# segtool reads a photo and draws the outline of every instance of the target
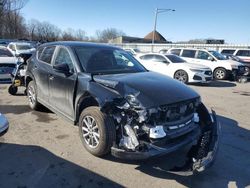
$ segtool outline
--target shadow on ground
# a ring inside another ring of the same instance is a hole
[[[213,166],[202,173],[191,176],[186,176],[178,175],[174,173],[169,171],[173,167],[184,161],[183,152],[174,153],[167,156],[160,157],[142,162],[131,161],[130,164],[134,164],[139,165],[135,168],[142,172],[151,176],[163,179],[174,180],[179,183],[185,186],[190,187],[203,187],[207,188],[216,187],[225,188],[231,185],[237,186],[239,188],[250,186],[250,147],[249,149],[250,141],[250,130],[239,127],[238,122],[232,119],[220,116],[217,116],[218,120],[221,124],[222,129],[221,134],[221,140],[218,154],[215,162]],[[126,161],[116,159],[109,155],[106,159],[118,162],[126,163]],[[177,159],[179,162],[177,163]]]
[[[0,188],[19,187],[25,188],[32,187],[42,187],[40,188],[49,187],[74,187],[78,188],[87,187],[122,187],[122,186],[110,180],[73,163],[63,159],[55,155],[49,151],[41,147],[37,146],[29,146],[14,144],[2,143],[0,142]],[[0,140],[3,141],[3,137],[1,137]]]
[[[210,87],[212,87],[224,88],[227,87],[234,87],[237,85],[233,82],[223,81],[214,80],[216,81],[212,81],[211,83],[201,84],[203,83],[193,83],[189,85],[197,86]]]

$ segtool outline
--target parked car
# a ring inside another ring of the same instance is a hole
[[[15,69],[18,58],[13,55],[6,47],[0,46],[0,83],[10,83],[11,81],[11,75],[10,75],[13,71]]]
[[[26,74],[27,93],[30,107],[36,111],[41,104],[79,126],[80,137],[86,150],[92,154],[100,157],[110,152],[116,157],[121,158],[137,160],[170,153],[179,150],[185,146],[190,148],[187,161],[190,166],[191,171],[202,171],[212,164],[218,147],[218,127],[215,113],[210,114],[206,108],[200,100],[200,96],[193,90],[178,81],[157,73],[149,72],[134,58],[120,48],[98,44],[75,42],[55,42],[39,46],[37,51],[28,62]]]
[[[166,55],[154,53],[148,53],[150,54],[145,54],[137,56],[137,58],[148,70],[157,72],[171,77],[180,81],[184,83],[210,83],[213,78],[212,71],[210,68],[203,65],[195,64],[186,62],[185,60],[175,55],[171,54],[166,54]]]
[[[243,75],[247,76],[250,76],[250,62],[248,63],[246,62],[242,59],[237,56],[229,54],[224,54],[224,56],[228,59],[229,59],[242,63],[245,67],[245,74]]]
[[[193,63],[204,65],[209,67],[213,71],[213,75],[215,79],[220,80],[222,80],[238,76],[241,74],[245,74],[244,73],[245,68],[244,65],[238,62],[231,60],[226,59],[224,56],[219,53],[215,51],[209,51],[204,49],[184,48],[173,48],[169,50],[168,49],[168,53],[174,54],[180,56],[187,61]]]
[[[7,47],[15,56],[19,56],[20,54],[24,54],[31,55],[35,50],[35,49],[32,44],[25,42],[13,42],[9,43]]]
[[[142,53],[139,49],[135,48],[124,48],[124,50],[130,53],[134,56],[138,54]]]
[[[233,55],[238,57],[244,61],[246,63],[250,63],[250,49],[222,49],[221,52],[221,54],[226,55]]]
[[[9,123],[7,119],[4,115],[0,113],[0,136],[1,136],[6,133],[9,127]]]

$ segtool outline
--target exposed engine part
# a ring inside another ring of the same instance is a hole
[[[124,126],[125,133],[129,136],[126,136],[124,134],[120,141],[120,144],[118,145],[122,146],[127,147],[125,148],[130,149],[134,151],[135,149],[139,144],[138,140],[133,130],[130,125],[128,125],[128,124]]]
[[[162,138],[166,136],[166,134],[163,128],[163,126],[155,126],[154,128],[150,128],[150,130],[149,137],[155,139]]]

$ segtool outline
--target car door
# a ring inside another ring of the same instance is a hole
[[[144,67],[149,70],[153,70],[154,68],[152,61],[154,57],[154,55],[152,54],[146,54],[148,55],[143,55],[139,57],[139,60]]]
[[[47,47],[43,47],[38,49],[36,56],[37,60],[37,63],[35,63],[32,71],[33,71],[33,75],[35,75],[35,79],[37,91],[37,96],[38,100],[43,102],[44,103],[48,104],[49,102],[49,80],[48,78],[52,71],[52,66],[51,64],[53,57],[55,49],[55,46],[49,46]]]
[[[74,114],[74,108],[73,101],[75,84],[76,84],[77,75],[75,67],[73,60],[73,54],[70,53],[70,50],[65,47],[59,46],[58,45],[53,63],[54,68],[49,76],[49,88],[50,96],[49,101],[53,108],[54,108],[68,118],[73,120]],[[69,73],[65,73],[55,70],[55,66],[61,65],[63,64],[67,64],[69,68]]]
[[[196,57],[196,63],[199,64],[207,66],[212,69],[212,72],[217,66],[218,68],[219,64],[216,59],[207,52],[206,51],[198,50]]]
[[[153,66],[153,71],[163,74],[168,75],[171,73],[169,72],[170,70],[168,66],[170,63],[166,58],[160,55],[155,54],[152,62]]]

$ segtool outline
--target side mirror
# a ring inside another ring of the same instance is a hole
[[[214,61],[216,60],[212,57],[210,56],[209,55],[208,60],[213,61]]]
[[[67,74],[71,73],[70,72],[70,70],[68,64],[64,63],[62,64],[58,64],[53,66],[53,69],[57,72]]]

